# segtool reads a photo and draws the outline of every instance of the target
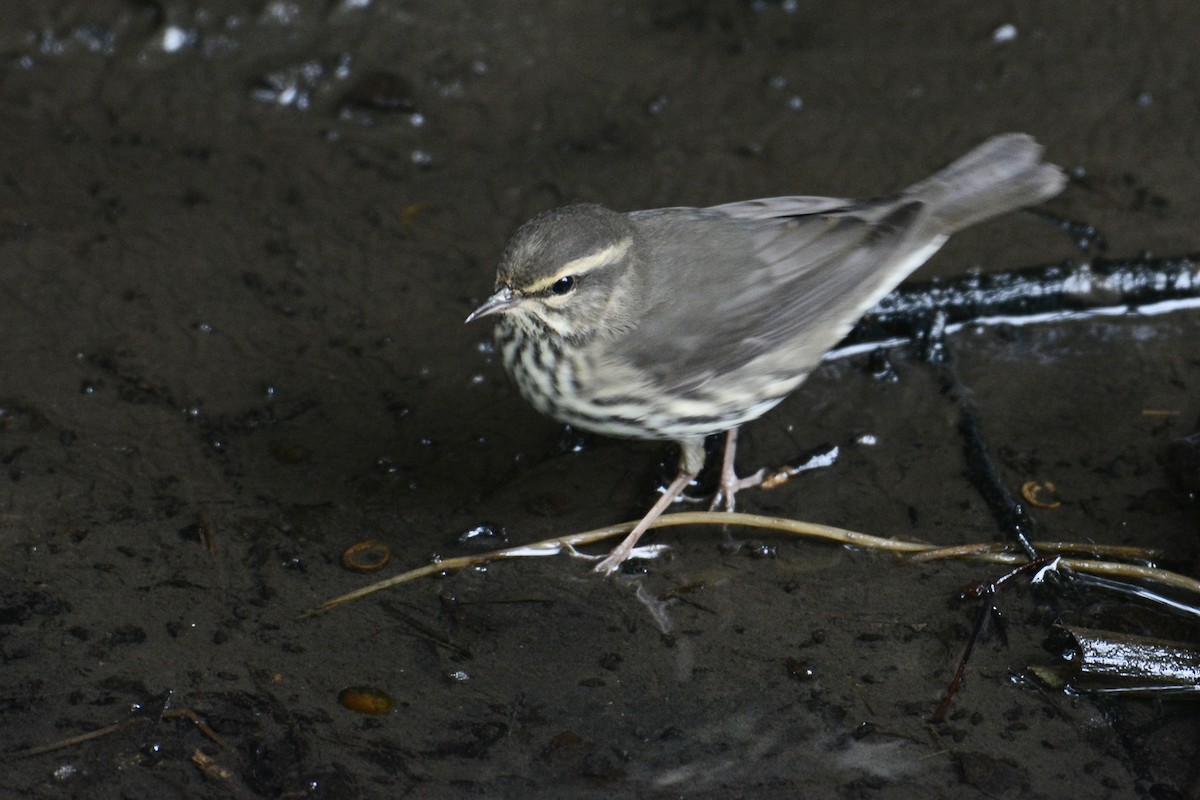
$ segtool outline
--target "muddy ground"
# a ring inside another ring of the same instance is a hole
[[[488,327],[461,322],[487,291],[506,236],[538,210],[581,199],[620,209],[713,203],[783,193],[875,196],[922,177],[997,131],[1029,131],[1077,178],[1050,210],[1099,227],[1114,258],[1200,251],[1200,6],[1190,2],[1053,4],[810,2],[481,2],[149,0],[8,0],[0,6],[0,671],[0,797],[1200,797],[1200,735],[1194,703],[1067,696],[1010,677],[1054,660],[1051,625],[1065,620],[1195,641],[1196,628],[1113,597],[1011,583],[998,598],[1008,626],[979,645],[945,722],[931,721],[979,612],[958,593],[1001,568],[971,563],[908,564],[893,557],[735,529],[671,529],[655,536],[672,554],[608,581],[567,557],[522,560],[415,582],[301,622],[301,611],[381,575],[503,543],[516,544],[638,516],[672,455],[662,446],[574,436],[525,405],[492,358]],[[954,389],[910,348],[893,349],[885,376],[866,355],[825,365],[789,400],[743,432],[742,469],[780,463],[824,441],[843,448],[836,466],[739,499],[744,509],[944,544],[1005,540],[965,465],[957,398],[971,397],[1003,482],[1054,481],[1063,505],[1034,511],[1038,538],[1161,547],[1165,566],[1197,574],[1197,508],[1168,470],[1168,446],[1200,419],[1200,312],[966,330],[949,338]],[[959,235],[917,277],[1003,270],[1099,255],[1035,216],[1020,213]],[[392,563],[372,577],[343,568],[342,549],[367,538],[388,544]],[[371,716],[343,707],[338,694],[359,685],[390,694],[395,710]]]

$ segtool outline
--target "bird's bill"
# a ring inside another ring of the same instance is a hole
[[[474,320],[485,316],[506,311],[514,307],[518,300],[509,287],[502,287],[495,292],[466,318],[465,322],[469,323]]]

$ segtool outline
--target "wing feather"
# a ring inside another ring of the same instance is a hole
[[[895,197],[864,201],[806,196],[765,198],[699,209],[662,209],[629,214],[644,235],[639,254],[645,274],[636,274],[635,296],[622,299],[639,304],[634,316],[640,323],[620,333],[620,341],[597,341],[591,347],[600,386],[621,386],[623,381],[654,381],[657,389],[683,396],[703,391],[724,397],[727,405],[772,398],[792,389],[850,329],[858,318],[937,250],[951,233],[978,221],[1053,197],[1066,182],[1061,169],[1041,162],[1041,147],[1027,134],[996,135],[939,172]]]
[[[859,316],[909,274],[902,257],[929,243],[930,235],[914,242],[913,232],[919,225],[923,203],[909,199],[850,207],[841,199],[800,197],[757,200],[700,210],[666,209],[638,214],[648,236],[650,275],[642,324],[625,335],[620,347],[605,348],[609,357],[650,372],[659,387],[683,396],[718,379],[732,383],[741,380],[740,370],[767,356],[770,367],[804,375],[847,333]],[[679,253],[691,254],[685,264]],[[684,292],[678,281],[689,282]]]

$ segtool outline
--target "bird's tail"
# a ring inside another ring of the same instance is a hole
[[[944,233],[949,234],[981,221],[1013,210],[1042,202],[1059,193],[1065,185],[1066,177],[1059,167],[1041,161],[1042,147],[1028,134],[1010,133],[993,137],[934,175],[908,188],[903,194],[927,203],[932,216],[944,224]]]

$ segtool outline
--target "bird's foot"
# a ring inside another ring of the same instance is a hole
[[[655,504],[630,532],[607,556],[594,567],[594,571],[607,576],[618,570],[623,562],[630,558],[639,539],[668,506],[672,504],[679,495],[695,476],[695,472],[681,471]]]
[[[713,511],[721,507],[728,512],[736,511],[736,493],[743,489],[751,488],[761,485],[767,474],[767,469],[763,468],[749,476],[740,479],[731,469],[727,474],[723,471],[718,489],[713,497],[709,510]]]
[[[734,468],[734,464],[737,442],[737,429],[735,428],[727,432],[718,489],[712,500],[709,510],[714,510],[723,505],[725,511],[733,512],[736,506],[735,497],[737,492],[743,489],[757,486],[761,484],[767,473],[765,468],[745,478],[738,478]]]

